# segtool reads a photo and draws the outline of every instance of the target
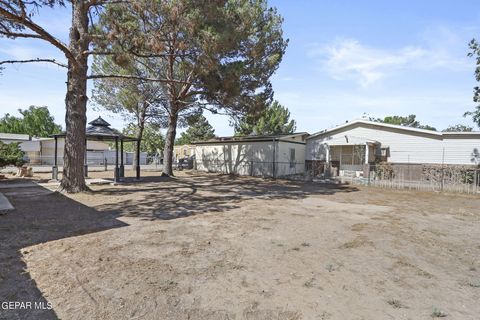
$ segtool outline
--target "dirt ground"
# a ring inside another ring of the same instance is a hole
[[[340,319],[480,319],[480,197],[339,186],[234,177],[183,172],[176,178],[155,177],[155,172],[141,182],[115,186],[93,186],[90,193],[65,196],[44,187],[9,187],[0,181],[1,190],[17,209],[0,216],[0,301],[30,301],[53,305],[51,310],[0,310],[0,319]]]

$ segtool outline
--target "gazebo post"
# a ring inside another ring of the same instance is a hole
[[[85,141],[85,148],[84,165],[84,175],[87,179],[88,175],[88,166],[87,157],[88,153],[87,148],[87,138]]]
[[[120,142],[120,178],[124,178],[124,143],[123,145],[124,141],[122,137],[121,139]]]
[[[114,178],[114,182],[117,183],[119,182],[119,164],[118,145],[118,137],[115,137],[115,148],[116,154],[115,163]]]
[[[54,147],[54,163],[52,169],[52,180],[58,180],[58,165],[57,161],[58,145],[58,138],[56,135],[54,138],[55,142]]]
[[[140,161],[141,163],[140,154],[140,147],[141,139],[137,140],[137,144],[139,145],[136,149],[136,156],[137,160],[136,167],[136,179],[139,180],[140,180]]]

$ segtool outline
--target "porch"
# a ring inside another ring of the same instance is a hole
[[[326,148],[327,153],[326,160],[327,165],[330,167],[330,172],[331,176],[354,176],[359,177],[363,176],[365,165],[367,165],[375,162],[376,142],[367,142],[362,144],[327,145]]]

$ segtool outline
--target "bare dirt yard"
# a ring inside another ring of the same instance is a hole
[[[147,177],[142,182],[113,186],[92,186],[92,193],[65,196],[52,191],[54,187],[2,185],[0,189],[17,209],[0,216],[0,302],[17,301],[51,304],[52,310],[0,310],[0,319],[343,319],[480,319],[480,197],[314,184],[190,173],[179,173],[178,178]]]

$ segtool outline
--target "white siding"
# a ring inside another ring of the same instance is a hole
[[[14,143],[19,143],[20,149],[25,152],[39,152],[40,150],[40,142],[38,141],[34,141],[26,140],[26,141],[7,139],[0,139],[3,143],[7,144]]]
[[[273,155],[273,141],[266,141],[262,142],[230,142],[210,144],[198,144],[195,149],[196,165],[197,170],[209,172],[219,172],[227,174],[231,174],[261,176],[269,177],[273,176],[273,168],[275,167],[275,175],[279,177],[297,173],[302,173],[304,169],[305,144],[293,143],[282,141],[275,141],[275,165]],[[290,149],[295,149],[295,166],[290,166]]]
[[[273,147],[272,142],[245,142],[243,143],[227,143],[217,144],[197,145],[195,152],[197,170],[211,172],[219,172],[227,174],[250,175],[259,176],[272,176],[273,168]]]
[[[277,162],[276,169],[276,173],[278,177],[291,175],[294,174],[303,173],[305,166],[305,144],[284,142],[285,141],[278,141],[277,144],[276,158]],[[290,162],[290,157],[291,149],[295,149],[295,161],[291,166]]]
[[[394,163],[420,163],[441,164],[442,162],[446,164],[475,164],[472,160],[472,154],[476,148],[480,151],[480,135],[470,138],[460,135],[456,136],[450,135],[434,135],[391,128],[384,128],[377,126],[365,124],[355,124],[350,127],[347,127],[307,139],[306,154],[306,160],[324,160],[326,152],[325,149],[325,144],[332,145],[344,145],[363,144],[367,141],[378,141],[382,147],[389,147],[390,151],[390,156],[387,161]]]
[[[480,158],[479,159],[480,145],[480,138],[476,139],[460,138],[444,138],[445,155],[446,163],[459,164],[479,164]],[[477,163],[474,162],[477,161]]]

